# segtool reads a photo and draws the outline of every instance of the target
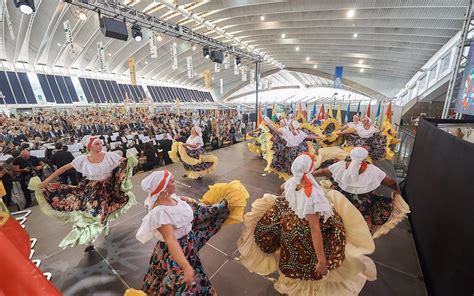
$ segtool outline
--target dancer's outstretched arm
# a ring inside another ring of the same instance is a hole
[[[314,177],[326,177],[330,178],[332,175],[332,174],[328,168],[322,168],[317,170],[312,173]]]
[[[271,130],[280,135],[284,134],[281,131],[274,127],[272,123],[271,124],[271,120],[267,117],[264,117],[264,120],[267,125]]]
[[[162,235],[168,248],[171,255],[176,261],[184,272],[184,281],[188,287],[192,286],[194,276],[194,272],[193,268],[188,261],[185,256],[181,247],[178,242],[174,233],[173,227],[168,224],[166,225],[162,225],[158,230]]]
[[[315,134],[314,134],[308,134],[306,138],[306,139],[313,140],[317,140],[321,138],[317,135]]]
[[[320,217],[318,213],[308,214],[306,217],[309,223],[311,231],[311,235],[314,248],[317,256],[318,262],[316,267],[316,271],[322,275],[326,275],[328,271],[327,266],[327,261],[324,250],[322,234],[321,233],[320,225],[319,221]]]
[[[45,188],[51,181],[55,180],[58,176],[67,171],[73,168],[72,164],[70,163],[65,165],[64,165],[58,169],[53,173],[46,179],[42,182],[40,184],[40,188]]]
[[[398,186],[397,182],[389,177],[385,177],[382,181],[382,184],[390,188],[398,194],[401,194],[400,190]]]

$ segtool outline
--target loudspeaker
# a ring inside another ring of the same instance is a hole
[[[256,122],[256,113],[250,113],[249,116],[249,121],[252,122]]]
[[[248,123],[249,117],[249,115],[247,114],[243,114],[242,117],[242,121],[246,123]]]
[[[210,57],[211,61],[215,62],[216,63],[222,64],[224,59],[224,54],[222,52],[216,51],[211,51]]]
[[[129,40],[128,39],[128,32],[127,27],[125,22],[105,17],[101,17],[100,22],[100,28],[102,33],[107,37],[108,37],[125,41]]]

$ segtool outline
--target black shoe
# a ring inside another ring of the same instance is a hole
[[[87,247],[84,251],[85,253],[89,253],[94,251],[94,245],[91,245]]]

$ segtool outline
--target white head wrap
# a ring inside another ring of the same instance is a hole
[[[90,151],[90,148],[94,142],[98,140],[101,141],[101,139],[97,136],[93,136],[87,135],[83,137],[81,143],[82,141],[83,146],[89,151]]]
[[[367,116],[362,117],[365,118],[368,120],[369,124],[373,123],[372,122],[371,118]]]
[[[356,147],[350,152],[351,162],[346,169],[346,162],[342,161],[335,163],[328,168],[331,172],[334,179],[338,184],[341,189],[347,192],[355,194],[364,194],[372,191],[379,187],[381,183],[386,176],[385,172],[373,165],[368,165],[363,174],[359,174],[362,163],[368,156],[368,151],[361,147]]]
[[[167,170],[162,171],[156,171],[151,174],[142,180],[141,185],[143,190],[148,193],[147,197],[144,204],[147,208],[148,212],[152,210],[155,203],[158,198],[159,194],[165,190],[173,176],[172,173]]]
[[[291,169],[293,177],[285,182],[285,197],[293,211],[296,213],[299,218],[304,218],[309,214],[319,213],[325,220],[333,214],[331,206],[329,202],[325,196],[325,192],[312,175],[314,168],[314,159],[308,154],[302,154],[295,159],[292,164]],[[297,192],[297,187],[300,183],[304,183],[304,188]]]
[[[198,134],[198,136],[202,137],[202,130],[199,126],[195,126],[193,127],[194,131]]]

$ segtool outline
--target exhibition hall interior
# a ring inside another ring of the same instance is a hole
[[[111,0],[0,0],[0,295],[133,296],[157,295],[288,296],[419,296],[474,295],[472,168],[474,164],[474,19],[473,0]]]

